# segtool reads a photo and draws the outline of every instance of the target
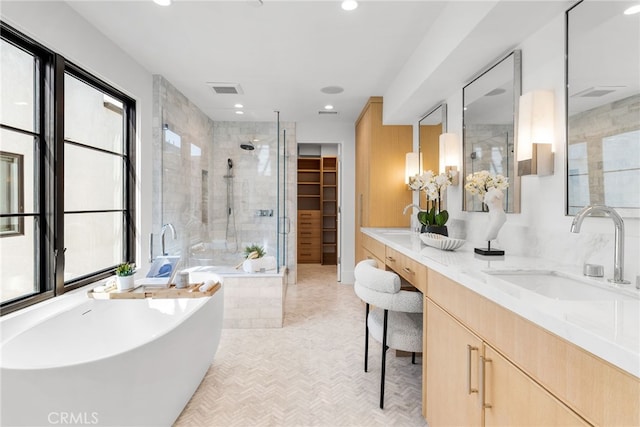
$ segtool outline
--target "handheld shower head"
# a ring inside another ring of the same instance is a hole
[[[227,162],[228,164],[228,169],[229,169],[233,168],[233,161],[229,158]]]
[[[243,150],[246,150],[251,151],[255,149],[255,148],[252,142],[250,140],[249,142],[241,143],[240,146]]]

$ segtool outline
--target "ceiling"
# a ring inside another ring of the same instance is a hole
[[[150,0],[137,1],[66,1],[69,5],[151,73],[163,76],[214,121],[267,121],[275,119],[274,111],[279,110],[283,121],[346,121],[354,123],[369,96],[382,96],[446,4],[439,1],[362,1],[356,10],[348,12],[341,9],[339,1],[300,1],[264,0],[262,7],[256,0],[214,1],[175,0],[169,7],[158,6]],[[244,93],[240,95],[216,94],[207,82],[238,83]],[[340,86],[345,90],[338,94],[324,94],[321,89],[328,86]],[[318,114],[328,104],[333,105],[337,115]],[[244,115],[236,115],[235,103],[243,104]]]

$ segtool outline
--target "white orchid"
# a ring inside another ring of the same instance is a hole
[[[466,179],[465,190],[471,194],[476,195],[482,200],[487,191],[493,188],[502,191],[507,189],[509,185],[508,178],[498,174],[491,174],[488,170],[483,170],[467,175]]]
[[[427,200],[433,202],[430,210],[420,212],[419,215],[420,222],[425,225],[433,224],[444,225],[448,218],[448,214],[445,210],[441,210],[441,202],[442,192],[447,186],[451,184],[453,178],[453,174],[448,172],[435,175],[433,171],[429,170],[422,174],[414,176],[410,181],[410,187],[414,190],[420,190],[425,192]]]

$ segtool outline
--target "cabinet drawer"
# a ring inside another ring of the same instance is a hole
[[[321,220],[318,216],[318,218],[307,218],[299,219],[298,224],[298,230],[309,229],[320,229],[321,227]]]
[[[361,232],[362,247],[379,259],[385,259],[385,245],[371,237]]]
[[[427,268],[422,264],[388,247],[387,246],[385,260],[386,265],[419,290],[425,294],[427,290]]]
[[[309,220],[315,219],[320,220],[321,218],[321,211],[319,210],[299,210],[298,213],[298,221]]]
[[[320,263],[321,259],[321,248],[317,247],[319,248],[300,249],[297,254],[299,263]]]
[[[318,240],[319,242],[321,239],[321,234],[320,229],[299,229],[298,232],[298,238],[299,240],[306,239]]]
[[[376,261],[377,263],[377,268],[385,270],[385,263],[379,258],[369,251],[365,249],[364,248],[363,252],[365,259],[372,259]]]

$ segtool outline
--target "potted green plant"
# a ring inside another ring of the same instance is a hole
[[[264,247],[256,244],[251,244],[253,245],[246,246],[244,250],[244,255],[246,259],[253,259],[260,258],[264,256],[266,252],[265,253]]]
[[[117,277],[117,290],[127,290],[133,288],[134,282],[135,264],[126,262],[117,265],[115,272]]]

